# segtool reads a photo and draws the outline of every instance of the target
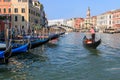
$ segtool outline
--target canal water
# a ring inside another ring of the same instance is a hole
[[[76,33],[74,32],[61,36],[59,39],[56,43],[48,43],[42,46],[28,52],[29,53],[20,54],[16,56],[11,57],[9,61],[10,61],[9,64],[5,65],[0,65],[0,80],[120,80],[120,34],[97,34],[97,37],[102,39],[102,44],[95,49],[88,49],[82,46],[82,39],[85,34],[81,33]]]

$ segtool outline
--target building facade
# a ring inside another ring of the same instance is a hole
[[[18,28],[19,32],[22,27],[26,30],[27,30],[28,29],[28,25],[27,24],[29,21],[29,12],[28,8],[29,8],[28,4],[29,4],[27,0],[13,0],[15,1],[11,0],[11,4],[12,2],[11,7],[11,21],[12,25],[11,23],[12,28]],[[27,32],[28,31],[26,31],[26,32]]]
[[[97,17],[96,16],[92,16],[91,19],[91,25],[92,23],[93,27],[96,27],[97,23],[96,23],[97,21]]]
[[[113,11],[113,15],[112,22],[113,20],[112,24],[113,22],[113,27],[115,28],[119,28],[120,30],[120,9]]]
[[[70,27],[73,28],[74,28],[75,20],[75,18],[69,18],[71,19],[66,19],[65,21],[65,25]]]
[[[11,1],[9,0],[0,0],[0,17],[3,18],[4,16],[4,19],[0,19],[0,31],[3,31],[4,30],[4,26],[7,24],[9,24],[10,27],[11,25],[10,19],[11,11]]]
[[[10,20],[12,28],[18,28],[20,32],[21,28],[22,28],[24,29],[26,33],[27,33],[32,30],[38,28],[40,28],[42,24],[43,27],[43,23],[44,25],[46,21],[47,23],[46,19],[47,20],[45,17],[45,14],[43,6],[38,0],[0,0],[1,1],[0,3],[2,2],[2,4],[0,4],[0,10],[0,14],[7,14],[10,15],[11,20],[10,18]],[[41,19],[41,14],[43,14],[42,17]],[[5,5],[7,6],[3,6],[3,4]],[[43,20],[45,21],[40,21]],[[5,12],[6,9],[6,13]]]
[[[108,28],[112,28],[113,27],[112,24],[113,26],[112,21],[112,12],[110,11],[108,12],[107,12],[97,16],[97,26],[96,24],[97,28],[98,28],[103,31],[104,29]]]
[[[75,18],[74,27],[77,31],[78,30],[82,29],[82,28],[84,24],[83,25],[84,19],[82,18]]]

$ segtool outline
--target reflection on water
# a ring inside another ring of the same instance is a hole
[[[100,50],[98,49],[93,49],[87,48],[87,49],[91,55],[93,55],[100,56],[98,55],[102,54]]]
[[[120,80],[120,75],[119,77],[120,71],[120,55],[119,51],[120,49],[120,45],[119,38],[120,40],[119,34],[97,34],[102,40],[102,44],[96,49],[88,49],[84,47],[83,48],[82,42],[83,36],[86,34],[80,33],[70,33],[66,35],[63,36],[65,37],[60,37],[57,43],[53,44],[49,43],[32,50],[31,49],[28,53],[24,53],[16,56],[11,57],[9,61],[10,61],[9,64],[0,66],[0,80]]]

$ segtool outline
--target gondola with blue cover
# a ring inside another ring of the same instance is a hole
[[[23,45],[18,44],[14,44],[12,48],[12,54],[14,55],[18,53],[24,53],[28,51],[29,49],[29,43],[25,43],[27,44],[21,44]],[[18,46],[15,46],[16,45]]]
[[[13,43],[12,41],[11,46],[11,51],[12,55],[15,55],[19,53],[24,53],[28,51],[29,49],[30,42],[29,44],[29,42],[27,43],[22,44],[18,43]],[[5,51],[6,50],[6,46],[2,46],[4,47],[0,47],[0,51]],[[2,43],[2,45],[7,45],[4,43]]]

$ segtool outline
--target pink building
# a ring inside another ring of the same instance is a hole
[[[10,19],[10,14],[11,14],[11,0],[0,0],[0,17],[3,17],[4,15],[5,19],[8,18],[8,16],[9,16],[9,19]],[[4,30],[4,26],[5,26],[5,20],[2,19],[0,19],[0,31],[3,31]],[[9,25],[11,25],[11,22],[9,22]],[[7,24],[8,24],[8,21]],[[9,15],[8,15],[9,14]]]
[[[84,19],[82,18],[75,18],[74,24],[74,28],[79,30],[79,28],[80,30],[83,25]]]
[[[113,20],[112,18],[113,22],[113,27],[118,28],[120,28],[120,9],[113,11]]]

